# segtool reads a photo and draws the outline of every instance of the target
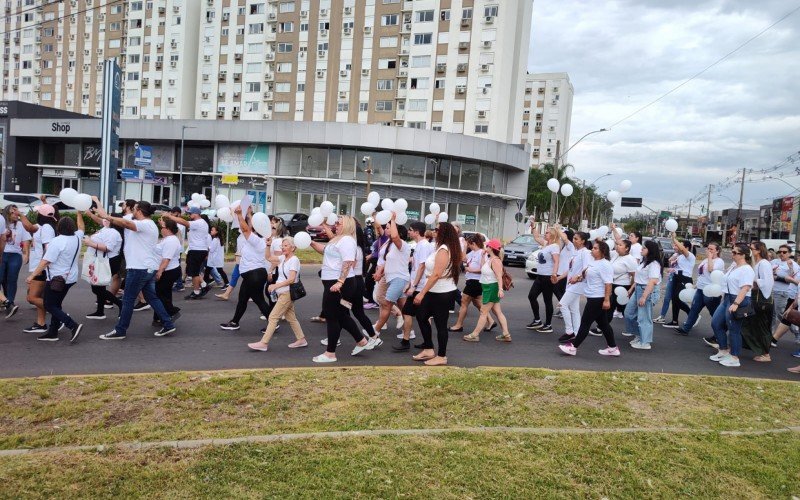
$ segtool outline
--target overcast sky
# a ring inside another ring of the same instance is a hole
[[[718,65],[653,106],[605,132],[591,136],[570,151],[569,160],[576,168],[575,176],[590,181],[606,172],[615,174],[597,183],[604,190],[615,188],[625,177],[634,183],[629,195],[643,197],[647,205],[658,209],[688,200],[706,185],[723,180],[742,167],[757,169],[773,166],[800,149],[800,10]],[[534,0],[532,34],[528,66],[530,72],[568,72],[575,91],[570,144],[588,132],[610,126],[633,111],[675,87],[797,7],[800,0],[603,0]],[[787,194],[793,190],[780,180],[745,184],[744,205],[749,208],[768,203],[772,197]],[[723,195],[738,201],[738,185],[712,196],[712,211],[734,205]],[[784,178],[789,183],[800,188],[800,176]],[[793,172],[800,162],[783,171]]]

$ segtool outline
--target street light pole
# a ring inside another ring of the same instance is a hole
[[[436,185],[438,172],[439,161],[435,159],[431,158],[428,161],[434,165],[433,188],[432,198],[431,202],[435,202]],[[424,206],[423,208],[423,214],[424,212]]]
[[[192,129],[197,128],[192,126],[182,125],[181,132],[181,144],[180,155],[179,176],[179,180],[178,203],[180,207],[182,204],[182,198],[183,176],[184,153],[185,129]]]
[[[362,160],[366,165],[365,173],[367,174],[366,193],[367,198],[371,190],[371,177],[372,173],[371,158],[370,156],[364,156]]]

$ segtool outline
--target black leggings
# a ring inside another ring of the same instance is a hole
[[[338,280],[323,280],[323,310],[326,320],[328,344],[326,349],[328,353],[335,353],[342,328],[346,329],[357,343],[365,338],[350,314],[350,309],[341,304],[342,299],[354,305],[356,301],[362,301],[361,296],[357,294],[357,287],[355,277],[346,279],[338,293],[331,292],[330,289]]]
[[[165,270],[162,274],[159,280],[156,281],[155,286],[156,294],[163,304],[167,312],[171,317],[181,310],[173,304],[172,288],[177,279],[179,279],[181,272],[180,268],[177,267],[171,270]],[[154,310],[153,320],[159,319]]]
[[[216,267],[217,272],[219,273],[223,280],[224,286],[228,287],[229,280],[227,275],[223,267]],[[204,274],[204,282],[208,284],[214,281],[211,275],[211,267],[206,266]],[[180,277],[180,272],[178,277]]]
[[[552,301],[554,286],[550,280],[550,276],[538,275],[535,280],[529,291],[528,297],[535,321],[540,321],[538,298],[541,293],[543,297],[545,308],[545,325],[550,325],[552,320],[553,312],[553,305]]]
[[[263,268],[257,268],[241,274],[240,277],[242,284],[239,292],[237,305],[232,322],[238,324],[240,320],[246,311],[248,302],[251,298],[264,316],[269,317],[271,309],[265,300],[264,289],[267,279],[267,270]]]
[[[455,301],[456,295],[455,291],[441,293],[429,292],[424,296],[422,301],[417,310],[416,316],[423,339],[423,349],[434,349],[432,338],[432,328],[428,319],[432,317],[437,330],[438,356],[445,357],[446,353],[448,338],[448,327],[449,309]]]
[[[365,280],[363,276],[355,276],[356,290],[356,298],[352,303],[352,307],[351,311],[353,316],[367,333],[372,337],[376,336],[371,320],[367,317],[365,313],[363,300],[358,300],[363,296],[365,296]]]
[[[566,291],[567,279],[566,277],[556,283],[553,287],[553,293],[558,301],[560,301]]]
[[[677,323],[680,311],[684,311],[688,315],[690,311],[690,307],[683,301],[679,297],[680,292],[685,289],[685,285],[692,282],[691,276],[685,276],[680,274],[676,274],[673,278],[673,282],[671,299],[672,305],[672,321]]]
[[[604,336],[609,347],[616,347],[613,331],[609,324],[606,313],[602,308],[604,297],[597,297],[595,298],[587,298],[586,303],[581,318],[581,323],[576,337],[572,342],[573,346],[577,348],[586,338],[589,332],[590,326],[596,321]]]
[[[92,292],[96,297],[96,314],[101,315],[104,313],[104,306],[106,302],[112,303],[121,309],[122,301],[109,291],[107,290],[106,286],[98,286],[94,285],[90,287]]]

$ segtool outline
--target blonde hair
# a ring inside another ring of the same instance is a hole
[[[297,249],[296,245],[292,236],[286,236],[282,238],[282,244],[285,242],[287,242],[292,246],[293,250],[293,251]]]
[[[559,235],[558,231],[555,227],[551,227],[547,232],[548,236],[549,235],[550,239],[549,243],[554,244],[559,242]]]
[[[350,236],[356,239],[356,223],[354,218],[344,214],[341,218],[341,222],[340,229],[337,233],[337,236]]]

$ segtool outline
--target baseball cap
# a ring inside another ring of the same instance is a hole
[[[497,239],[491,239],[485,243],[486,246],[494,250],[499,251],[502,247],[502,243]]]
[[[55,210],[53,206],[49,204],[43,204],[35,207],[34,209],[38,214],[49,217],[54,217],[55,213]]]
[[[198,207],[190,207],[187,212],[190,214],[201,214],[201,209]]]

